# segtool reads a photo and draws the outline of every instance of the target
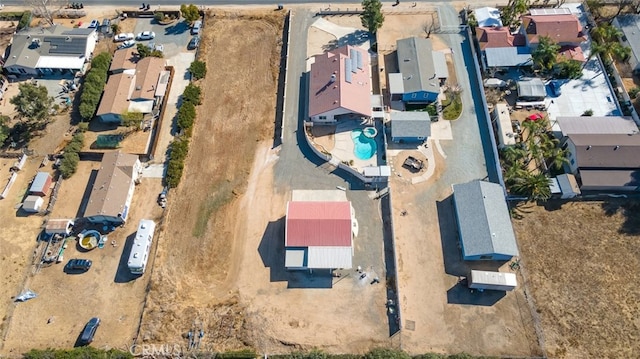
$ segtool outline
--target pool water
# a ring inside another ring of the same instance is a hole
[[[365,160],[370,159],[376,152],[377,148],[377,144],[373,138],[366,137],[360,129],[352,130],[351,137],[354,143],[354,154],[358,159]]]

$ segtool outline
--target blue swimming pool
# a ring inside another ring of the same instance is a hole
[[[366,160],[371,158],[376,153],[377,147],[375,140],[364,135],[362,130],[356,129],[351,132],[351,137],[354,143],[354,153],[357,158],[362,160]]]

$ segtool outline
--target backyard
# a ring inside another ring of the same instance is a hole
[[[638,326],[637,314],[640,309],[640,291],[637,285],[640,275],[637,269],[640,264],[640,253],[637,242],[640,226],[636,203],[625,205],[623,201],[612,200],[603,202],[550,202],[543,206],[528,204],[519,207],[514,211],[519,218],[514,223],[522,258],[521,263],[527,274],[527,285],[535,301],[537,311],[540,315],[548,356],[556,358],[633,358],[640,350],[640,345],[637,340]]]

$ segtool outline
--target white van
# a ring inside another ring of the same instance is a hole
[[[193,35],[195,35],[199,34],[202,26],[202,21],[200,20],[197,21],[196,20],[192,26],[191,30],[191,34]]]

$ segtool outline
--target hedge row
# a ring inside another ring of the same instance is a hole
[[[179,109],[177,115],[177,125],[180,130],[181,135],[172,143],[171,147],[170,158],[167,169],[166,182],[170,188],[174,188],[178,186],[184,169],[184,164],[188,151],[189,138],[191,137],[193,126],[196,116],[196,112],[195,107],[201,104],[201,89],[197,85],[189,84],[185,89],[182,96],[182,104]]]
[[[84,136],[82,132],[77,132],[73,137],[71,141],[65,146],[64,151],[63,157],[61,162],[59,168],[60,173],[64,179],[69,178],[76,172],[79,160],[79,152],[81,151],[84,144]]]
[[[92,119],[97,109],[107,79],[107,75],[111,60],[111,55],[107,52],[102,52],[92,59],[90,69],[85,77],[82,92],[80,99],[79,113],[83,120],[88,121]]]

